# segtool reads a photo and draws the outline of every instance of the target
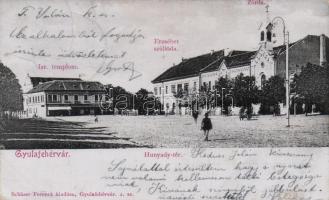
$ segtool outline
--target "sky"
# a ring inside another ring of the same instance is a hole
[[[259,39],[259,27],[266,19],[265,5],[248,4],[248,0],[212,0],[206,1],[142,0],[138,1],[128,0],[116,1],[94,0],[25,1],[17,0],[8,1],[0,0],[0,60],[14,72],[24,88],[28,87],[25,82],[28,73],[30,76],[63,77],[80,77],[85,80],[98,81],[104,84],[118,85],[134,93],[141,88],[152,90],[151,81],[167,69],[184,59],[208,53],[212,50],[228,49],[243,50],[257,50]],[[302,0],[264,0],[263,2],[269,5],[269,14],[270,18],[277,16],[284,18],[291,42],[301,39],[307,35],[316,35],[325,34],[329,37],[329,3],[325,0],[314,0],[310,1]],[[95,38],[74,38],[22,39],[16,37],[19,30],[24,27],[25,36],[35,35],[39,32],[57,33],[62,30],[65,34],[77,36],[82,32],[87,33],[95,32]],[[93,50],[97,52],[103,50],[110,55],[121,55],[125,52],[123,57],[114,60],[107,58],[62,58],[57,55],[64,52],[78,51],[89,52]],[[128,34],[132,32],[140,36],[133,42],[128,38],[121,38],[116,42],[114,37],[100,38],[108,33]],[[154,43],[155,39],[176,41],[176,44],[169,44],[165,46],[176,48],[176,51],[157,51],[153,49],[164,45]],[[282,45],[282,27],[277,26],[277,45]],[[43,49],[49,56],[30,55],[27,51],[36,53]],[[53,66],[62,66],[64,65],[72,66],[72,69],[61,70]],[[51,14],[67,15],[70,17],[46,17]],[[46,13],[40,17],[36,16],[41,9]],[[135,76],[139,76],[130,81],[133,67]],[[88,17],[83,16],[89,10],[93,14]],[[38,66],[46,66],[48,69],[43,69]],[[23,12],[24,6],[28,10]],[[22,51],[14,53],[17,49]]]

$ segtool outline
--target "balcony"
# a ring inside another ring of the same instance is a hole
[[[52,103],[54,104],[63,103],[59,100],[48,100],[47,103]]]
[[[84,105],[97,104],[102,101],[98,100],[93,100],[95,99],[90,100],[89,98],[89,100],[79,99],[81,98],[77,99],[68,99],[60,98],[62,99],[57,99],[56,101],[48,99],[47,102],[47,104],[53,104],[72,105],[76,104],[77,105]]]

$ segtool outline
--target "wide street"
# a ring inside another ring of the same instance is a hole
[[[22,148],[27,149],[68,148],[134,148],[138,147],[179,148],[206,147],[226,148],[235,147],[325,147],[329,147],[329,115],[304,116],[304,115],[291,116],[291,127],[286,127],[287,121],[285,116],[255,116],[253,119],[240,121],[238,116],[211,116],[213,127],[209,135],[210,142],[203,141],[204,138],[203,133],[200,129],[201,117],[199,117],[197,125],[191,116],[122,116],[104,115],[98,117],[99,121],[96,124],[93,116],[51,117],[42,120],[36,119],[25,119],[10,121],[0,132],[0,144],[1,148],[10,149],[18,149]]]
[[[210,116],[214,127],[210,134],[210,142],[203,141],[203,133],[200,129],[201,119],[200,115],[197,125],[191,116],[117,116],[107,116],[99,116],[99,122],[95,123],[92,116],[67,117],[60,118],[64,120],[90,122],[85,126],[90,127],[107,127],[108,132],[113,133],[120,138],[128,138],[140,145],[146,145],[154,147],[163,147],[176,148],[202,146],[203,147],[303,147],[314,147],[329,146],[329,115],[306,116],[304,115],[291,116],[291,125],[288,129],[286,116],[280,116],[274,117],[270,115],[257,116],[250,120],[246,120],[240,121],[238,116]]]

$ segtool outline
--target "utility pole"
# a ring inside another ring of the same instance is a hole
[[[223,103],[224,99],[223,90],[227,89],[226,88],[222,88],[222,102],[221,111],[221,115],[223,115],[223,111],[224,101]]]
[[[286,99],[287,115],[287,120],[288,122],[287,127],[290,127],[290,93],[289,72],[289,33],[287,30],[286,47]]]
[[[277,20],[281,22],[283,26],[283,31],[284,43],[286,46],[286,64],[285,68],[286,74],[285,80],[286,90],[286,102],[287,114],[286,112],[287,118],[287,127],[290,127],[290,94],[289,71],[289,33],[286,29],[286,27],[285,22],[283,18],[279,16],[275,17],[274,17],[272,21],[272,25]]]

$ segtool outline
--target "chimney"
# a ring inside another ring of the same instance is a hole
[[[228,56],[231,51],[231,49],[229,48],[225,48],[224,51],[224,56]]]
[[[327,62],[326,57],[326,38],[324,34],[321,34],[320,37],[320,65],[323,66],[325,62],[326,63]]]
[[[211,50],[210,56],[211,55],[215,54],[214,53],[214,50]]]

